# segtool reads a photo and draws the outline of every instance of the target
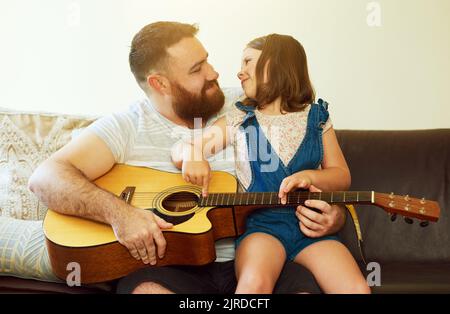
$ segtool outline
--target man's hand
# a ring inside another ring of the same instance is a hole
[[[128,211],[112,223],[113,230],[119,242],[127,248],[132,256],[137,260],[141,260],[146,264],[150,263],[152,265],[156,265],[156,255],[155,242],[157,247],[157,251],[159,258],[163,258],[166,250],[166,241],[161,230],[162,229],[169,229],[173,227],[172,223],[168,223],[148,210],[133,208]]]
[[[307,200],[305,204],[308,208],[304,206],[297,206],[296,215],[299,220],[299,225],[302,232],[308,237],[315,238],[333,234],[339,231],[344,225],[346,217],[345,208],[341,206],[334,205],[330,206],[327,202],[319,200]],[[312,192],[320,192],[322,191],[313,185],[308,189]],[[321,213],[311,210],[310,208],[318,209]]]

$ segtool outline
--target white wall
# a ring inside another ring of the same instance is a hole
[[[221,75],[221,86],[238,86],[236,74],[240,65],[241,52],[245,44],[254,37],[274,32],[290,34],[303,43],[308,55],[312,79],[318,95],[330,102],[330,110],[336,128],[373,129],[401,129],[450,128],[450,0],[381,0],[377,1],[355,0],[224,0],[220,1],[206,0],[187,1],[177,0],[152,1],[146,0],[0,0],[0,107],[24,110],[54,111],[67,113],[102,114],[123,109],[133,100],[143,95],[130,72],[127,60],[129,47],[132,37],[142,26],[157,20],[174,20],[200,24],[200,38],[211,55],[210,60]],[[380,6],[381,26],[369,26],[378,16],[376,7],[366,7],[372,2]]]

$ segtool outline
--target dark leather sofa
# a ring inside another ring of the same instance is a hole
[[[338,132],[338,138],[353,176],[351,190],[370,190],[401,195],[408,194],[412,197],[424,198],[438,201],[441,208],[441,217],[437,223],[431,223],[426,227],[421,227],[418,220],[408,225],[400,215],[393,223],[383,210],[372,206],[359,206],[358,210],[368,262],[379,262],[381,269],[381,286],[371,289],[376,293],[450,293],[450,129],[438,129],[434,130],[402,131],[366,131],[344,130]],[[341,237],[356,258],[360,258],[354,236],[351,231],[351,219],[348,219],[345,227],[341,233]]]
[[[429,199],[438,201],[441,207],[441,219],[436,223],[431,223],[426,227],[421,227],[418,220],[408,225],[400,215],[395,221],[391,221],[391,217],[381,209],[371,206],[357,206],[364,243],[366,257],[368,262],[377,262],[380,266],[380,286],[371,287],[374,293],[450,293],[450,129],[437,129],[435,130],[401,131],[381,131],[337,130],[338,138],[352,172],[352,183],[351,190],[384,192]],[[70,288],[64,284],[47,283],[8,277],[0,277],[0,293],[110,293],[115,291],[115,283]],[[359,262],[363,271],[367,270],[361,259],[352,222],[349,216],[340,236]]]

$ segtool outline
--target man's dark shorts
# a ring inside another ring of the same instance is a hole
[[[140,284],[146,282],[152,282],[160,285],[175,293],[188,294],[234,294],[237,284],[235,276],[234,261],[217,262],[202,266],[181,266],[149,267],[143,268],[123,278],[118,282],[117,293],[124,294],[130,293]],[[274,290],[274,293],[281,294],[285,294],[305,292],[312,293],[321,293],[320,289],[311,273],[303,267],[291,261],[287,261],[281,273]]]

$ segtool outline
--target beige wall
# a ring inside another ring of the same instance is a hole
[[[312,79],[318,95],[329,101],[335,128],[384,129],[449,128],[450,124],[450,0],[383,0],[377,1],[355,0],[231,0],[159,1],[137,0],[130,1],[86,0],[0,0],[0,107],[63,112],[103,114],[125,108],[128,103],[142,95],[128,69],[127,56],[131,37],[144,25],[155,20],[175,20],[200,24],[199,36],[210,54],[210,60],[221,75],[221,86],[238,86],[237,74],[243,47],[252,38],[274,32],[290,34],[303,43],[308,55]],[[380,17],[380,26],[370,26]]]

